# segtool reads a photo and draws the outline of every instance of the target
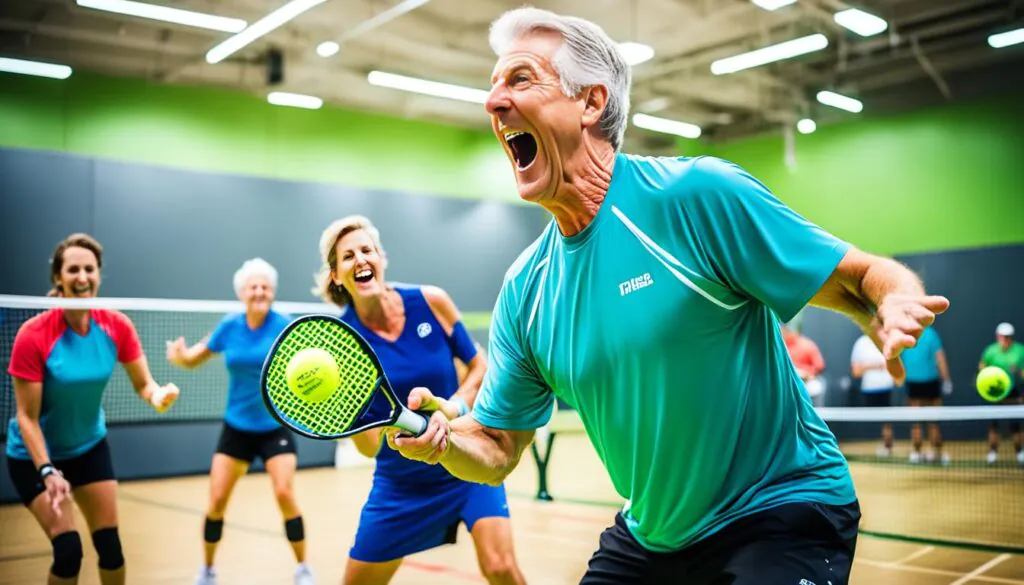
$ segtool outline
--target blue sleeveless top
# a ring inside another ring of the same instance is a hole
[[[398,339],[394,342],[384,339],[365,327],[351,307],[341,315],[341,319],[354,327],[373,348],[400,403],[406,405],[412,388],[425,387],[438,397],[449,398],[455,393],[459,386],[451,340],[435,316],[419,287],[394,285],[405,307],[405,326]],[[384,479],[403,484],[431,484],[460,481],[440,465],[431,465],[407,459],[390,447],[382,438],[382,444],[376,458],[375,480]]]

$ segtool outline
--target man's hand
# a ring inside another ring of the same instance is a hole
[[[408,459],[435,465],[448,448],[450,431],[449,420],[459,417],[458,407],[447,400],[436,397],[426,388],[415,388],[410,393],[407,407],[416,411],[433,411],[426,430],[419,437],[403,436],[399,434],[404,431],[390,426],[383,431],[390,447]]]
[[[866,332],[880,350],[887,361],[887,370],[897,384],[903,384],[906,374],[900,356],[903,350],[914,347],[923,330],[934,322],[936,316],[946,311],[949,306],[949,299],[935,295],[912,295],[892,293],[887,295],[879,306]]]

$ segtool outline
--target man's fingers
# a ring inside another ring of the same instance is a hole
[[[931,295],[923,298],[920,304],[933,313],[938,314],[945,312],[950,307],[950,301],[946,297],[938,295]]]
[[[925,327],[930,326],[936,320],[936,313],[929,308],[923,305],[913,305],[909,312],[910,316]]]
[[[433,394],[427,388],[417,387],[410,392],[408,403],[408,407],[413,410],[432,410],[437,408],[436,404],[437,402]]]
[[[883,355],[887,361],[897,359],[901,352],[905,349],[913,348],[916,344],[916,338],[908,334],[901,331],[891,331],[886,335],[883,349]]]
[[[906,373],[901,359],[897,358],[887,361],[887,370],[892,377],[896,385],[902,385],[905,379]]]

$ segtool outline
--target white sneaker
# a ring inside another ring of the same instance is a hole
[[[1017,460],[1019,464],[1024,465],[1024,450],[1017,452]]]
[[[996,462],[997,458],[997,452],[993,450],[990,450],[987,455],[986,462],[989,464],[993,464]]]
[[[936,460],[935,452],[933,451],[927,451],[924,455],[924,459],[926,463],[934,463]]]
[[[195,581],[195,585],[217,585],[217,576],[215,570],[211,567],[203,567],[200,572]]]
[[[879,457],[888,457],[892,455],[892,449],[884,446],[880,446],[875,453]]]
[[[316,585],[311,570],[307,564],[303,563],[297,566],[294,575],[294,585]]]
[[[943,452],[941,455],[941,465],[944,466],[948,466],[950,463],[951,459],[949,453]]]
[[[921,459],[921,454],[916,451],[912,451],[909,456],[909,463],[914,464],[920,463]]]

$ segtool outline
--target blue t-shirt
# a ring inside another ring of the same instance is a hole
[[[900,356],[905,368],[907,381],[918,383],[939,380],[941,376],[938,366],[936,356],[937,352],[943,349],[940,338],[933,327],[928,327],[922,333],[914,347],[901,352]]]
[[[703,539],[734,520],[783,503],[806,502],[844,506],[856,498],[849,470],[833,434],[815,411],[794,368],[781,335],[779,320],[789,321],[825,283],[847,251],[849,246],[796,214],[744,170],[728,162],[708,157],[655,158],[618,154],[607,194],[593,221],[578,234],[565,238],[553,221],[509,269],[493,313],[487,373],[472,415],[486,427],[514,430],[536,429],[548,422],[556,396],[575,408],[618,493],[628,501],[623,511],[629,529],[641,544],[652,551],[674,551]]]
[[[271,309],[260,327],[254,330],[249,328],[244,313],[228,314],[217,326],[207,342],[208,349],[217,353],[223,353],[229,374],[229,387],[225,417],[226,423],[236,429],[249,432],[268,432],[281,426],[271,415],[263,402],[260,390],[262,366],[277,337],[291,321],[290,317]]]
[[[373,349],[400,403],[406,405],[412,388],[427,387],[436,396],[448,399],[458,390],[459,382],[454,362],[456,356],[466,364],[476,356],[476,348],[469,344],[460,350],[452,336],[448,336],[434,314],[420,288],[415,286],[395,286],[403,301],[405,312],[405,327],[396,341],[385,340],[363,325],[355,310],[349,309],[340,318],[351,325],[363,336]],[[394,485],[444,484],[450,482],[459,482],[443,466],[427,464],[407,459],[394,450],[383,440],[376,458],[375,482],[384,479]],[[385,408],[379,412],[374,411],[374,418],[384,418],[387,414],[385,400],[371,403],[371,408]]]
[[[68,326],[63,309],[49,310],[28,320],[21,326],[13,344],[8,372],[12,376],[31,382],[42,382],[42,392],[39,421],[50,458],[56,461],[77,457],[97,445],[107,434],[102,398],[116,364],[133,362],[143,355],[137,332],[129,319],[118,311],[94,309],[90,311],[89,330],[82,335]],[[14,459],[30,459],[16,416],[11,418],[8,428],[6,455]]]

